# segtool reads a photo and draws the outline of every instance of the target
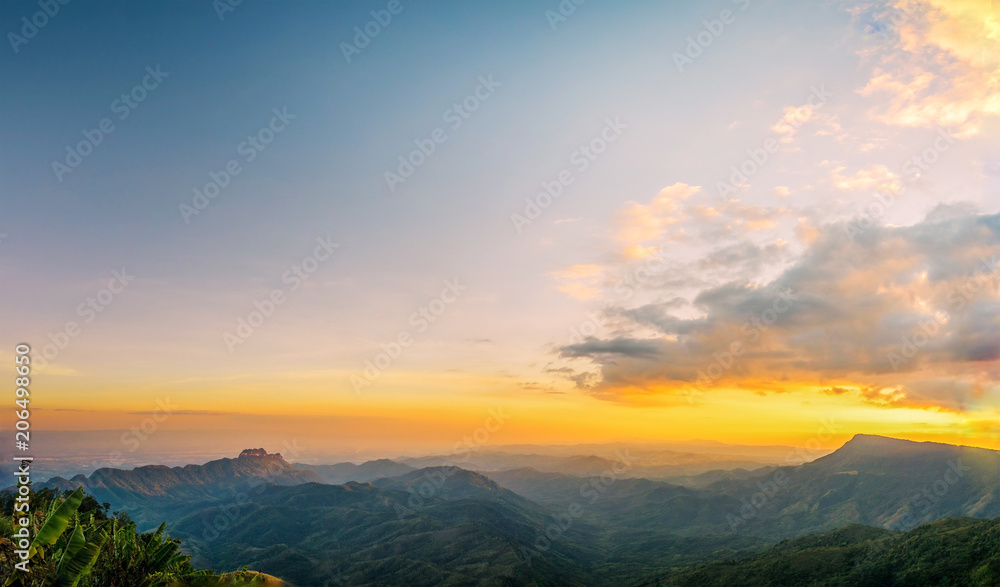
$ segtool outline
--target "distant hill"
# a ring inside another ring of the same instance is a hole
[[[750,470],[741,468],[731,469],[716,469],[693,475],[684,475],[673,477],[666,477],[663,480],[673,484],[694,488],[704,488],[721,481],[737,481],[744,480],[763,475],[771,472],[777,467],[770,466],[766,467],[761,467]]]
[[[460,463],[462,468],[479,470],[487,472],[525,467],[531,467],[539,471],[556,472],[573,475],[598,475],[603,471],[608,469],[616,462],[612,459],[604,458],[591,455],[555,456],[532,454],[514,454],[499,452],[485,452],[468,456],[433,456],[402,459],[406,464],[419,468],[439,466],[450,466]]]
[[[709,490],[726,494],[740,500],[740,507],[726,515],[737,531],[780,537],[786,537],[808,532],[820,532],[855,523],[894,529],[907,530],[921,524],[948,517],[972,517],[988,519],[1000,516],[1000,451],[928,442],[915,442],[871,435],[857,435],[834,453],[798,467],[779,469],[772,473],[746,480],[722,481],[708,486]],[[781,477],[786,482],[774,489]]]
[[[311,471],[317,474],[324,482],[332,484],[342,484],[353,481],[358,482],[366,482],[381,478],[399,476],[414,470],[412,466],[387,459],[379,459],[358,464],[346,462],[329,465],[313,465],[297,463],[291,464],[294,468],[306,471]]]
[[[627,454],[631,466],[624,476],[654,479],[678,478],[715,470],[746,469],[757,469],[771,464],[784,462],[771,454],[761,455],[759,459],[742,455],[699,453],[686,453],[667,450],[635,449],[623,448],[611,450],[612,445],[581,446],[580,451],[592,448],[601,450],[601,454],[585,453],[569,454],[521,453],[482,450],[471,454],[431,456],[397,459],[416,468],[456,465],[466,469],[488,472],[502,471],[523,468],[531,468],[543,472],[552,472],[580,476],[598,476],[620,463],[620,454]],[[785,457],[791,457],[790,464],[800,463],[792,453],[786,452]]]
[[[348,585],[620,585],[678,566],[758,549],[765,545],[758,539],[743,536],[679,537],[662,530],[641,532],[619,540],[621,529],[594,522],[587,501],[579,500],[574,510],[564,504],[554,507],[524,498],[483,475],[456,467],[429,467],[395,477],[341,485],[306,484],[290,487],[260,486],[239,500],[222,501],[187,515],[171,527],[171,534],[182,538],[197,565],[215,568],[235,568],[245,564],[301,585],[343,584]],[[631,479],[621,483],[650,484],[648,480]],[[623,572],[634,579],[622,584]]]
[[[321,481],[315,472],[295,469],[278,454],[268,454],[262,449],[248,449],[235,459],[225,458],[198,465],[171,468],[159,465],[144,466],[129,470],[106,468],[98,469],[88,478],[81,474],[69,479],[57,477],[39,485],[40,488],[72,489],[81,486],[99,501],[111,503],[112,509],[123,509],[129,512],[142,528],[152,528],[164,520],[174,519],[181,513],[213,501],[238,495],[258,484],[292,485]]]
[[[966,563],[973,557],[990,561],[981,551],[992,547],[997,523],[964,519],[931,524],[906,533],[854,524],[825,534],[806,536],[810,525],[834,524],[842,516],[841,502],[831,499],[846,478],[862,477],[854,497],[883,512],[893,511],[897,493],[900,479],[921,480],[934,475],[911,475],[911,457],[926,465],[950,457],[970,487],[951,486],[959,504],[987,502],[997,486],[981,475],[997,451],[969,452],[961,447],[861,437],[825,458],[784,472],[788,476],[757,514],[762,518],[733,531],[726,517],[744,503],[738,496],[772,478],[777,469],[764,478],[726,480],[709,489],[696,489],[645,479],[613,479],[596,491],[601,480],[523,469],[494,474],[494,478],[455,467],[431,467],[363,484],[266,487],[242,504],[224,504],[189,515],[173,530],[193,548],[199,564],[227,568],[245,564],[303,585],[319,584],[333,576],[347,584],[394,585],[844,585],[978,585],[971,579],[992,578],[992,567]],[[535,548],[574,502],[581,509],[542,551]],[[764,552],[777,531],[800,537]],[[938,566],[966,582],[934,582]],[[218,538],[205,540],[205,531],[221,519],[226,521]],[[878,583],[888,577],[918,577],[931,582]],[[768,520],[767,502],[790,512]],[[966,559],[943,553],[954,540]],[[720,559],[734,561],[695,567],[691,564]],[[809,517],[795,514],[808,503]],[[936,558],[948,559],[947,564],[929,565]],[[873,578],[871,583],[853,582],[859,577]],[[878,489],[863,486],[879,481]],[[976,511],[985,517],[989,508]]]
[[[614,478],[613,482],[605,484],[596,476],[581,477],[559,473],[540,472],[532,468],[521,468],[507,471],[491,472],[482,472],[503,486],[531,500],[547,505],[564,507],[575,501],[590,503],[598,510],[608,507],[609,503],[644,495],[659,489],[666,489],[686,493],[687,489],[665,482],[634,478]]]
[[[175,525],[171,533],[185,540],[197,562],[216,568],[234,568],[245,564],[301,585],[594,585],[575,543],[580,537],[554,544],[545,557],[530,558],[524,554],[550,522],[537,506],[478,474],[458,469],[437,468],[414,472],[380,486],[352,482],[342,485],[305,484],[292,487],[265,486],[241,503],[230,502],[189,515]],[[439,478],[441,474],[448,474],[440,489],[415,499],[413,493],[395,488]],[[212,527],[220,527],[219,533],[205,533]]]
[[[858,435],[838,450],[812,462],[793,467],[766,468],[759,471],[729,474],[712,483],[709,478],[690,488],[669,482],[621,478],[606,484],[598,477],[580,477],[525,468],[488,474],[504,486],[534,501],[557,507],[588,496],[588,517],[595,523],[631,531],[667,531],[686,536],[735,533],[775,540],[830,530],[854,523],[903,530],[946,517],[974,517],[986,519],[1000,516],[1000,451],[935,443],[921,443],[876,436]]]
[[[387,460],[294,468],[280,457],[254,448],[237,457],[189,467],[141,467],[132,471],[102,469],[89,478],[53,479],[51,484],[83,484],[100,500],[119,504],[148,527],[167,519],[170,533],[182,538],[196,565],[228,570],[246,565],[304,586],[332,584],[390,585],[639,585],[667,578],[706,577],[724,584],[729,570],[691,565],[722,561],[740,564],[784,551],[764,551],[784,539],[795,539],[788,564],[819,573],[825,567],[835,578],[856,555],[852,545],[900,536],[922,524],[946,518],[992,519],[1000,515],[1000,451],[859,435],[831,454],[802,465],[699,473],[686,479],[686,484],[628,476],[635,471],[599,457],[539,459],[548,466],[561,459],[579,471],[602,470],[599,474],[574,475],[523,467],[500,471],[472,471],[446,464],[413,470],[410,464]],[[328,480],[352,476],[372,479],[332,485],[320,483],[321,474]],[[849,549],[829,552],[822,565],[808,560],[835,546]],[[968,519],[952,529],[960,533],[980,527]],[[803,585],[840,585],[823,579]]]
[[[849,587],[921,586],[994,587],[1000,584],[1000,519],[985,521],[966,518],[951,518],[937,521],[903,533],[856,525],[821,534],[786,541],[759,555],[736,561],[712,564],[669,576],[647,584],[677,587],[798,587],[802,586]]]

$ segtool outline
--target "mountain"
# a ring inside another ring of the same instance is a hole
[[[726,470],[722,469],[716,469],[697,474],[672,477],[666,477],[664,481],[693,488],[704,488],[721,481],[733,481],[744,480],[763,475],[773,471],[777,467],[769,466],[767,467],[761,467],[750,470],[739,468]]]
[[[603,482],[599,476],[580,477],[566,474],[541,472],[530,467],[505,471],[483,473],[503,486],[527,498],[542,504],[559,507],[564,507],[575,501],[582,501],[600,508],[607,507],[609,502],[619,502],[650,493],[658,489],[669,488],[678,491],[687,491],[683,488],[664,482],[638,478],[605,477]]]
[[[14,476],[17,469],[17,465],[8,465],[4,464],[0,466],[0,487],[6,488],[16,486],[17,482],[17,478]]]
[[[587,519],[597,524],[626,531],[664,531],[683,536],[722,535],[732,533],[777,540],[830,530],[854,523],[903,530],[946,517],[972,517],[989,519],[1000,515],[1000,451],[925,442],[920,443],[877,436],[858,435],[835,452],[806,464],[725,475],[720,480],[687,487],[668,482],[614,477],[581,477],[524,469],[487,473],[500,484],[534,501],[556,507],[584,499]]]
[[[644,461],[662,461],[655,456],[664,453],[670,460],[675,460],[678,454],[688,458],[692,455],[703,455],[721,458],[744,457],[755,461],[777,463],[787,459],[788,454],[797,452],[795,447],[779,445],[735,445],[712,440],[691,440],[689,441],[657,442],[638,441],[630,442],[590,443],[565,445],[546,445],[514,444],[504,445],[496,450],[513,454],[539,454],[561,456],[588,454],[613,458],[615,452],[628,451],[641,456]]]
[[[568,504],[575,497],[583,482],[583,478],[562,473],[538,471],[530,466],[516,469],[492,472],[479,471],[503,486],[520,495],[539,503],[554,505]]]
[[[800,586],[853,587],[914,586],[992,587],[1000,585],[1000,519],[985,521],[966,518],[951,518],[937,521],[903,533],[857,525],[829,532],[786,541],[761,554],[740,560],[711,564],[663,578],[650,584],[678,587],[727,587],[735,585],[750,587],[796,587]]]
[[[172,528],[172,534],[183,539],[197,564],[220,569],[246,565],[302,585],[593,585],[586,560],[588,553],[572,546],[579,536],[554,543],[543,558],[525,554],[550,522],[536,505],[504,489],[483,476],[459,469],[436,468],[417,471],[380,486],[352,482],[342,485],[307,484],[290,487],[267,486],[251,492],[245,500],[225,502],[185,517]],[[419,484],[441,480],[434,492],[414,493],[394,488]]]
[[[342,485],[307,484],[290,487],[258,486],[239,499],[224,500],[187,515],[169,529],[172,535],[182,538],[196,565],[215,568],[236,568],[244,564],[301,585],[349,584],[373,585],[620,585],[655,576],[672,568],[758,550],[767,544],[753,537],[732,535],[681,537],[659,529],[635,531],[603,524],[585,500],[551,506],[530,501],[483,475],[456,467],[431,467],[367,483],[350,482]],[[621,480],[623,491],[627,484],[659,484],[644,479]]]
[[[994,519],[1000,512],[1000,451],[859,435],[834,452],[806,464],[704,473],[686,478],[686,485],[635,476],[634,454],[622,453],[618,460],[603,459],[601,474],[576,475],[525,468],[475,472],[449,465],[416,469],[393,460],[297,468],[257,448],[238,457],[190,467],[141,467],[132,471],[100,470],[89,478],[53,479],[54,483],[88,483],[101,502],[108,496],[133,501],[126,509],[149,526],[168,519],[170,533],[181,538],[198,567],[235,568],[246,565],[299,584],[422,585],[639,585],[663,578],[710,571],[695,565],[721,561],[744,562],[786,551],[765,551],[783,539],[796,539],[782,546],[806,567],[819,548],[882,540],[943,518],[965,518]],[[339,475],[380,476],[365,482],[323,485],[317,470],[334,480]],[[830,551],[830,574],[838,559],[850,567],[854,550]],[[571,462],[588,464],[575,470],[594,470],[589,457]],[[817,533],[819,544],[798,538]]]
[[[399,461],[417,468],[436,466],[458,465],[467,469],[488,472],[502,471],[523,468],[531,468],[543,472],[561,473],[578,476],[598,476],[614,468],[623,461],[630,462],[629,472],[624,476],[655,479],[681,478],[714,470],[755,469],[779,463],[794,464],[801,462],[795,455],[794,451],[786,451],[784,462],[774,455],[772,450],[755,458],[742,455],[699,453],[686,453],[668,450],[620,447],[616,445],[584,445],[579,450],[596,449],[602,454],[584,453],[568,454],[520,453],[500,451],[479,451],[469,454],[401,458]]]
[[[1000,516],[1000,451],[928,442],[917,442],[870,435],[857,435],[834,453],[797,467],[784,467],[748,480],[722,481],[711,485],[706,489],[739,499],[740,507],[727,513],[727,520],[735,531],[782,538],[806,533],[827,531],[853,523],[903,530],[907,530],[921,524],[948,517],[972,517],[988,519]]]
[[[311,471],[317,474],[324,482],[332,484],[343,484],[351,481],[366,482],[376,479],[401,475],[416,470],[412,466],[387,459],[379,459],[358,464],[346,462],[329,465],[313,465],[297,463],[291,464],[294,468],[306,471]]]
[[[610,469],[616,461],[591,455],[554,456],[534,454],[517,454],[484,451],[471,455],[433,456],[401,459],[407,464],[419,468],[438,466],[450,466],[460,462],[463,468],[488,472],[526,467],[530,467],[540,471],[564,473],[574,475],[599,475],[602,471]]]
[[[420,498],[434,496],[450,501],[469,500],[483,500],[505,504],[513,507],[539,511],[538,505],[531,501],[501,486],[491,479],[481,474],[452,466],[430,467],[414,471],[401,476],[376,480],[371,483],[377,487],[409,492],[411,496]]]
[[[172,519],[179,514],[215,501],[244,493],[254,486],[260,484],[292,485],[321,481],[315,472],[295,469],[278,454],[268,454],[262,449],[246,449],[235,459],[225,458],[198,465],[187,465],[183,467],[168,467],[160,465],[143,466],[130,470],[107,468],[98,469],[89,478],[79,474],[71,479],[56,477],[40,485],[40,488],[72,489],[81,486],[100,502],[109,502],[113,510],[121,509],[129,512],[141,528],[153,528],[165,519]]]

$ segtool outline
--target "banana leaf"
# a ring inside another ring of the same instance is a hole
[[[77,488],[47,516],[42,526],[37,533],[29,549],[29,559],[38,553],[44,558],[44,552],[39,549],[42,545],[53,545],[68,527],[74,514],[81,505],[84,495],[83,488]]]

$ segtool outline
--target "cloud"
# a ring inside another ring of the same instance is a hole
[[[783,143],[790,143],[801,127],[805,123],[812,119],[817,109],[811,105],[807,104],[799,107],[790,106],[785,108],[782,116],[771,128],[772,131],[780,135],[779,141]]]
[[[542,391],[548,393],[562,393],[554,391],[554,387],[550,385],[543,384],[535,381],[531,381],[527,382],[521,382],[517,385],[522,389],[526,391]]]
[[[573,279],[588,278],[600,275],[603,268],[599,265],[595,264],[577,264],[564,269],[552,272],[553,276],[559,279]]]
[[[847,167],[840,166],[831,170],[831,182],[836,189],[843,191],[868,191],[874,189],[896,193],[902,190],[902,185],[899,176],[891,171],[886,165],[876,164],[860,170],[852,175],[846,175],[842,173]]]
[[[891,37],[892,44],[878,55],[880,62],[859,94],[884,101],[873,103],[871,117],[888,125],[914,127],[953,127],[955,136],[964,137],[981,133],[983,118],[1000,114],[1000,14],[992,4],[983,0],[926,0],[922,3],[900,0],[876,12],[874,30]]]
[[[165,414],[173,416],[173,415],[190,416],[218,416],[237,415],[237,412],[205,410],[174,410],[166,412],[159,410],[138,411],[126,412],[131,415],[161,415]]]
[[[551,272],[551,275],[562,283],[557,286],[558,290],[568,294],[572,297],[583,300],[599,297],[600,291],[598,287],[600,283],[600,276],[604,270],[603,266],[596,264],[577,264],[564,269]]]
[[[617,213],[618,239],[626,245],[625,252],[643,250],[643,244],[662,239],[667,229],[683,219],[683,215],[679,214],[684,200],[701,191],[701,186],[693,186],[683,183],[677,183],[662,189],[647,205],[629,201],[628,206]]]
[[[613,226],[610,232],[597,236],[614,252],[597,256],[597,262],[575,264],[549,274],[558,281],[557,288],[578,300],[593,300],[609,295],[618,299],[630,297],[639,290],[656,290],[674,287],[703,287],[707,284],[751,276],[783,263],[788,256],[788,243],[774,236],[773,230],[779,228],[778,223],[797,213],[790,208],[749,204],[734,198],[721,200],[705,192],[699,186],[677,183],[662,190],[647,203],[629,202],[613,215]],[[685,229],[674,225],[682,223]]]
[[[842,223],[818,227],[816,237],[794,263],[768,283],[737,281],[702,289],[691,301],[691,309],[680,314],[675,300],[609,309],[625,323],[613,337],[564,346],[559,349],[560,357],[587,361],[599,371],[588,387],[599,397],[627,400],[627,394],[642,392],[680,393],[689,387],[755,387],[776,390],[811,385],[816,389],[850,389],[862,400],[878,405],[911,405],[958,409],[977,386],[1000,391],[1000,355],[1000,215],[961,214],[953,209],[949,215],[934,214],[913,226],[873,228],[852,241]],[[722,264],[752,261],[768,253],[754,244],[719,249],[714,256]],[[841,383],[820,385],[821,380]],[[703,263],[712,264],[712,254]]]
[[[579,300],[584,300],[595,299],[599,297],[601,292],[599,288],[582,283],[572,282],[574,283],[566,283],[558,286],[557,289],[562,292],[567,294],[572,297]]]
[[[683,183],[676,183],[660,191],[658,195],[645,204],[632,201],[616,213],[617,240],[625,245],[622,251],[625,259],[642,259],[654,255],[663,243],[687,239],[691,229],[701,229],[712,240],[717,240],[720,232],[731,233],[743,230],[766,230],[774,227],[777,219],[789,213],[788,209],[745,204],[738,199],[733,198],[720,202],[713,198],[709,200],[700,186],[694,186]],[[680,222],[684,224],[683,230],[679,226]]]
[[[787,243],[780,239],[772,244],[762,246],[746,240],[716,248],[700,259],[697,264],[700,270],[720,270],[738,267],[744,272],[758,274],[766,265],[780,260],[787,247]]]
[[[871,386],[840,387],[836,386],[822,389],[823,392],[832,395],[853,395],[866,401],[873,404],[885,406],[891,405],[899,402],[907,397],[907,395],[902,386],[884,387],[875,385]]]
[[[561,356],[574,358],[585,357],[600,357],[608,359],[620,357],[656,358],[660,350],[658,344],[654,341],[644,341],[621,338],[606,340],[599,340],[593,337],[588,337],[584,342],[563,347],[560,352]]]

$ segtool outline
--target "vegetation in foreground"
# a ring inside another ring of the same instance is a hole
[[[50,585],[118,585],[241,584],[269,579],[246,572],[223,576],[194,568],[235,569],[247,565],[300,585],[512,586],[649,586],[653,585],[846,586],[1000,585],[1000,503],[996,495],[999,452],[859,435],[836,452],[805,465],[766,470],[756,475],[720,479],[698,489],[644,479],[614,478],[611,482],[522,469],[500,474],[501,481],[456,467],[430,467],[384,478],[336,485],[302,482],[301,474],[275,455],[250,454],[185,468],[145,467],[130,471],[101,470],[87,479],[54,479],[34,496],[36,533],[43,528],[80,484],[95,497],[82,496],[62,528],[40,546],[32,568],[47,574]],[[943,480],[949,489],[932,502],[913,499],[913,492]],[[0,583],[31,585],[22,578],[0,572]],[[169,533],[184,540],[184,556],[160,521],[170,520]],[[0,516],[0,532],[8,535],[14,530],[9,517]],[[338,474],[360,475],[359,467],[338,467]],[[107,500],[132,515],[112,514]],[[0,513],[14,506],[0,494]],[[11,544],[0,541],[10,563]],[[777,481],[778,471],[795,482]],[[752,497],[770,487],[763,500]]]
[[[982,520],[967,518],[950,518],[927,524],[904,533],[858,525],[852,525],[838,530],[784,541],[764,553],[740,560],[705,565],[650,584],[677,587],[733,586],[750,587],[931,587],[995,587],[1000,585],[1000,519]]]
[[[16,545],[6,538],[0,538],[0,580],[3,586],[36,587],[161,587],[174,586],[211,587],[225,585],[280,585],[281,581],[269,576],[245,570],[219,575],[209,570],[197,570],[190,563],[190,557],[180,553],[180,541],[164,535],[165,524],[153,532],[137,533],[135,524],[125,513],[117,512],[110,519],[107,514],[110,505],[99,503],[79,488],[61,493],[47,489],[31,493],[31,541],[28,551],[28,573],[14,567],[23,560],[16,552]],[[14,495],[8,493],[0,497],[0,535],[12,537],[19,527],[13,518]]]

